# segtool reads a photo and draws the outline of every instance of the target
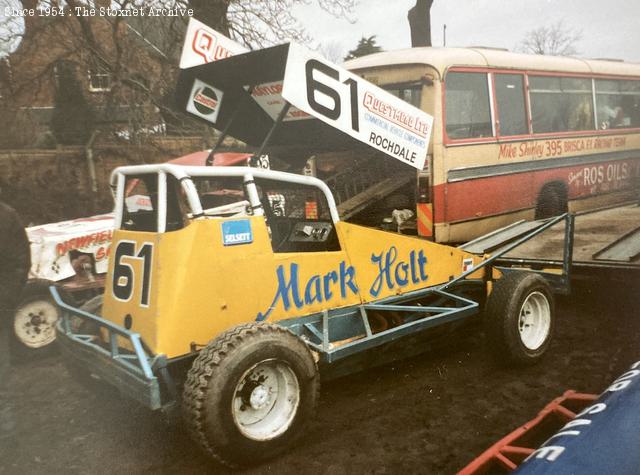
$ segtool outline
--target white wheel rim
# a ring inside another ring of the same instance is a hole
[[[518,323],[520,336],[522,342],[527,349],[532,350],[536,350],[542,346],[546,340],[550,331],[551,319],[551,312],[549,302],[543,293],[537,291],[529,294],[523,303],[520,310]]]
[[[244,373],[235,388],[232,403],[232,411],[234,422],[241,433],[252,440],[265,441],[273,439],[284,433],[290,426],[297,412],[300,400],[300,389],[298,379],[289,365],[281,360],[270,359],[258,363]]]
[[[14,331],[17,338],[27,347],[36,349],[51,344],[55,339],[55,325],[58,319],[59,315],[57,307],[50,300],[34,300],[18,307],[15,313],[14,322]]]

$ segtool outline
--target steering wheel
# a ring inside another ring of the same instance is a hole
[[[292,231],[294,223],[288,218],[276,217],[275,216],[267,220],[267,222],[271,230],[271,237],[274,251],[279,251],[287,242]]]

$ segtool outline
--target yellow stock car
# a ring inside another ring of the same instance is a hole
[[[291,444],[302,431],[316,408],[319,388],[318,362],[330,363],[418,331],[477,315],[490,288],[488,334],[499,357],[521,363],[536,361],[548,347],[553,328],[553,295],[548,280],[532,272],[491,268],[494,256],[488,259],[421,239],[362,227],[340,221],[330,189],[316,178],[251,168],[187,167],[163,164],[116,168],[111,179],[116,189],[116,223],[104,300],[94,300],[81,310],[70,307],[51,289],[64,314],[58,323],[59,341],[75,371],[103,380],[152,409],[169,409],[179,405],[196,442],[211,456],[233,467],[274,456]],[[128,202],[127,195],[149,196],[147,204]]]

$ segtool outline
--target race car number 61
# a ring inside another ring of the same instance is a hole
[[[314,74],[316,71],[322,73],[340,83],[340,71],[315,59],[310,59],[305,64],[307,101],[310,107],[316,112],[331,120],[338,120],[342,112],[341,97],[339,92],[332,87],[324,83],[320,82]],[[351,123],[351,127],[355,132],[359,132],[358,90],[358,84],[353,78],[348,78],[341,83],[349,86]],[[319,102],[316,98],[316,91],[328,97],[333,104],[329,107]]]
[[[131,299],[134,291],[134,286],[137,279],[135,277],[136,268],[132,265],[131,261],[142,261],[141,269],[142,273],[140,280],[141,289],[140,296],[140,305],[145,307],[149,306],[151,274],[151,267],[153,251],[153,245],[150,243],[143,243],[136,253],[136,242],[123,240],[119,242],[115,250],[112,286],[114,297],[118,300],[126,302]]]

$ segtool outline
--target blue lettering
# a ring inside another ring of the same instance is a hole
[[[305,292],[305,306],[313,303],[316,301],[320,303],[323,301],[321,291],[321,283],[320,276],[314,274],[311,278],[306,285]]]
[[[331,286],[331,282],[336,283],[338,280],[338,274],[334,271],[329,271],[324,277],[324,292],[325,300],[327,301],[331,299],[333,295],[330,286]]]
[[[355,276],[355,269],[349,264],[348,268],[343,260],[340,264],[340,277],[341,295],[342,299],[346,297],[346,287],[349,287],[354,294],[358,294],[358,288],[353,280]]]
[[[424,254],[423,250],[420,250],[419,253],[418,262],[420,274],[420,277],[422,281],[426,281],[428,277],[425,270],[425,267],[427,263],[427,259],[425,255]]]
[[[280,265],[276,270],[278,285],[274,299],[266,312],[257,314],[256,321],[266,320],[281,300],[285,311],[289,310],[293,304],[298,309],[316,302],[320,303],[329,301],[334,296],[330,286],[339,282],[342,299],[346,298],[348,290],[358,295],[358,288],[355,282],[355,268],[342,261],[339,266],[339,274],[335,271],[330,271],[323,276],[319,275],[314,275],[306,282],[304,294],[304,302],[300,297],[298,264],[294,263],[290,264],[289,278],[286,277],[284,266]]]
[[[406,286],[408,283],[408,277],[409,265],[405,262],[400,262],[395,270],[395,279],[399,286]],[[400,273],[403,273],[404,277],[400,277]]]
[[[415,251],[411,251],[409,258],[410,262],[411,278],[413,284],[417,284],[420,283],[417,273],[415,258]]]
[[[299,294],[298,279],[298,265],[294,263],[291,263],[290,268],[290,279],[287,283],[283,265],[278,266],[276,273],[278,281],[278,288],[273,301],[266,313],[259,312],[256,318],[257,321],[262,321],[266,319],[273,310],[281,298],[285,310],[287,310],[291,307],[290,295],[297,309],[303,307],[303,302],[300,298]]]
[[[392,289],[394,285],[392,281],[392,276],[390,270],[391,266],[395,261],[397,257],[397,250],[395,246],[393,246],[385,253],[383,252],[377,255],[372,254],[371,259],[372,263],[377,264],[379,273],[371,287],[370,294],[375,297],[378,296],[382,288],[384,282],[386,282],[388,289]]]
[[[396,247],[392,246],[385,252],[371,255],[371,262],[378,267],[378,274],[373,283],[369,291],[373,297],[377,297],[381,293],[383,289],[390,290],[396,287],[403,287],[409,284],[409,278],[414,285],[425,281],[429,278],[426,272],[427,257],[424,254],[423,250],[416,251],[414,250],[410,251],[408,262],[403,260],[398,260],[398,251]]]

